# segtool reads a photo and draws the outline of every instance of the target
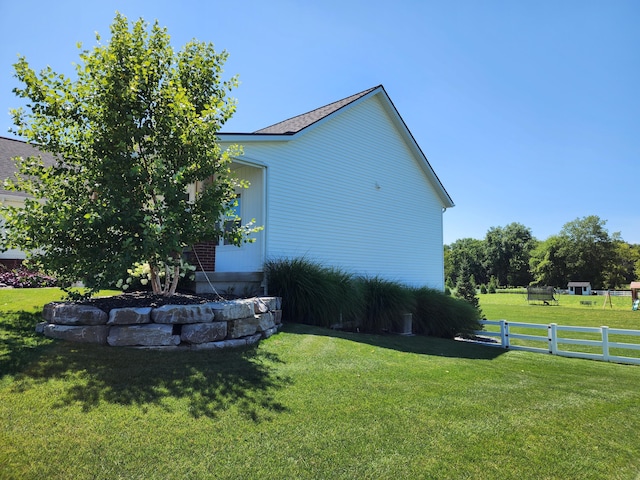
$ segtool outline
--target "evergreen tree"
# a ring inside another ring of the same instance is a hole
[[[480,318],[485,318],[480,307],[479,300],[476,294],[476,286],[470,271],[469,263],[463,260],[458,276],[458,281],[456,285],[456,296],[470,303],[477,311]]]

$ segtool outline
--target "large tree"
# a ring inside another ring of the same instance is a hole
[[[22,86],[13,91],[28,102],[25,108],[13,110],[15,133],[57,158],[57,164],[46,168],[38,158],[20,159],[18,177],[8,184],[10,188],[30,194],[23,209],[2,207],[7,229],[2,244],[29,251],[33,261],[56,275],[66,285],[81,279],[92,290],[111,284],[136,262],[149,263],[153,292],[167,295],[174,293],[183,263],[182,252],[187,246],[226,235],[232,244],[240,244],[254,227],[227,222],[232,228],[224,232],[219,221],[226,213],[231,216],[237,183],[230,171],[231,152],[221,151],[215,134],[235,111],[235,102],[227,93],[238,84],[235,76],[223,81],[223,66],[228,53],[216,51],[211,43],[192,41],[176,53],[171,46],[168,32],[156,23],[151,27],[141,19],[131,24],[118,13],[111,27],[111,38],[106,45],[99,43],[91,50],[81,50],[74,78],[58,74],[49,67],[37,74],[22,56],[13,67]],[[188,190],[193,184],[199,187],[188,196]]]
[[[636,265],[640,265],[640,246],[629,244],[621,240],[613,240],[614,245],[611,262],[610,261],[605,273],[605,287],[613,289],[616,288],[623,288],[628,289],[630,283],[638,278],[636,271]]]
[[[605,227],[607,221],[601,219],[597,216],[591,215],[566,223],[559,234],[567,240],[566,262],[574,280],[583,280],[590,281],[593,287],[597,289],[605,287],[604,282],[606,273],[614,260],[615,242],[619,240],[620,235],[616,232],[612,238]]]
[[[534,283],[538,285],[553,286],[565,289],[571,276],[567,268],[565,256],[566,248],[566,239],[557,235],[548,237],[545,241],[539,243],[536,248],[531,252],[530,263],[531,272],[534,278]]]
[[[458,277],[461,271],[463,263],[466,263],[467,273],[472,276],[477,284],[483,284],[487,283],[489,279],[487,276],[485,267],[483,265],[485,247],[484,241],[471,238],[464,238],[455,241],[450,245],[445,245],[444,250],[444,261],[445,279],[448,285],[455,286],[458,282]]]
[[[618,282],[620,278],[620,273],[615,271],[614,267],[619,257],[616,254],[616,246],[620,241],[620,236],[617,232],[610,236],[605,226],[606,222],[595,215],[591,215],[566,223],[558,235],[550,238],[541,245],[532,258],[531,267],[538,283],[564,287],[568,281],[589,281],[595,289],[616,286],[608,284]]]
[[[530,229],[519,223],[514,222],[504,227],[493,227],[488,230],[485,239],[485,266],[488,274],[496,277],[500,285],[524,286],[529,284],[532,279],[529,269],[529,261],[531,253],[537,243]]]

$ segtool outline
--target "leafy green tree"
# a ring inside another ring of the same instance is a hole
[[[485,267],[489,274],[495,276],[501,285],[510,285],[519,286],[528,285],[532,279],[529,269],[530,256],[537,243],[530,229],[521,224],[515,222],[503,227],[491,227],[485,236]]]
[[[498,287],[498,285],[496,277],[492,275],[490,278],[487,290],[489,294],[495,294]]]
[[[444,250],[445,279],[447,283],[452,286],[456,285],[461,267],[463,262],[467,262],[470,273],[479,283],[486,283],[488,279],[484,265],[484,241],[471,238],[464,238],[454,242],[450,245],[445,245]]]
[[[566,240],[564,256],[572,279],[590,281],[595,289],[604,288],[605,272],[614,260],[615,240],[619,240],[619,234],[615,234],[613,239],[605,228],[606,222],[597,216],[591,215],[566,223],[559,235]]]
[[[620,241],[618,232],[611,237],[605,227],[606,221],[593,215],[574,220],[565,224],[559,234],[546,240],[534,253],[531,263],[531,267],[535,277],[536,283],[557,286],[565,286],[568,281],[573,280],[589,281],[596,290],[608,286],[607,276],[615,283],[619,275],[611,270],[616,263],[616,243]]]
[[[548,237],[545,241],[539,243],[536,248],[532,251],[530,259],[530,269],[534,279],[533,282],[538,285],[553,286],[561,288],[565,288],[570,279],[571,275],[566,264],[565,253],[569,247],[566,247],[567,242],[566,238],[556,235]]]
[[[636,272],[636,264],[640,264],[640,246],[631,245],[621,240],[614,240],[614,247],[611,260],[605,272],[605,287],[613,289],[616,288],[628,288],[630,282],[634,281],[637,277]]]
[[[221,77],[227,52],[216,53],[213,44],[191,41],[176,53],[171,46],[168,32],[156,23],[151,27],[141,19],[130,25],[124,16],[117,14],[111,28],[111,40],[105,45],[99,44],[91,50],[82,50],[74,79],[57,74],[49,67],[37,74],[22,56],[14,66],[16,76],[23,86],[13,90],[20,97],[29,100],[26,109],[13,110],[15,133],[57,158],[57,164],[46,168],[38,158],[19,159],[19,173],[8,187],[29,194],[23,209],[2,206],[7,228],[2,244],[31,252],[32,260],[45,270],[54,273],[66,285],[81,279],[92,291],[111,284],[136,262],[149,263],[152,290],[158,294],[173,295],[184,265],[182,253],[187,246],[225,236],[237,246],[254,230],[253,225],[235,226],[225,233],[218,220],[224,215],[232,215],[237,182],[231,174],[229,166],[233,152],[220,150],[215,134],[236,110],[235,101],[226,95],[237,83],[236,76],[226,81]],[[199,186],[195,194],[187,195],[190,185]]]

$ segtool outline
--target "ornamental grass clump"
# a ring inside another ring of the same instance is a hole
[[[454,298],[434,289],[424,288],[414,288],[378,277],[358,277],[336,268],[329,268],[305,258],[271,260],[266,263],[266,270],[269,294],[281,297],[283,302],[283,321],[373,333],[399,332],[404,315],[410,313],[413,317],[413,333],[453,339],[456,335],[470,335],[481,328],[478,311],[466,301]]]
[[[459,335],[465,336],[472,335],[474,331],[481,330],[482,326],[479,321],[480,316],[477,310],[469,303],[463,300],[447,296],[436,290],[424,287],[412,290],[415,302],[413,312],[413,330],[416,334],[433,336],[443,338],[453,338]]]
[[[413,306],[413,299],[410,289],[399,283],[383,279],[379,277],[359,279],[364,303],[364,310],[360,327],[364,332],[379,333],[394,331],[399,331],[399,327],[403,314],[412,312]]]
[[[287,308],[283,308],[283,320],[293,322],[326,327],[346,321],[351,321],[359,316],[362,302],[352,275],[336,268],[328,268],[304,258],[269,260],[265,266],[270,294],[282,297]]]

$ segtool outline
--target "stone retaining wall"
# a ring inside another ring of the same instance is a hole
[[[257,298],[191,305],[167,305],[155,308],[115,308],[108,313],[94,306],[55,302],[45,305],[42,316],[45,321],[36,325],[36,331],[48,337],[70,341],[132,347],[157,348],[213,349],[251,345],[276,333],[281,325],[281,299],[277,297],[255,297]]]

